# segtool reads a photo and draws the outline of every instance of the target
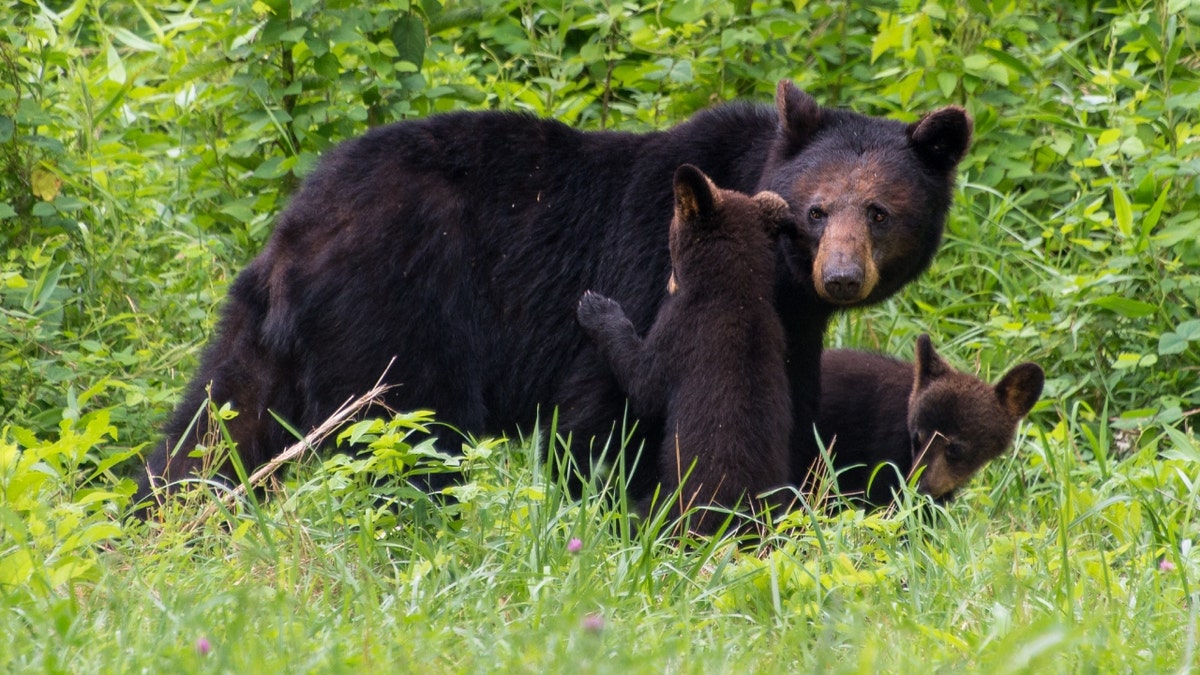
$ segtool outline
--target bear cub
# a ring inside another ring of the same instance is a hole
[[[643,340],[617,302],[588,290],[578,306],[578,320],[603,355],[636,415],[666,416],[666,432],[659,460],[662,499],[672,498],[671,513],[678,518],[694,507],[713,506],[761,511],[766,505],[758,496],[788,482],[791,403],[785,368],[786,336],[773,302],[776,267],[775,241],[785,229],[795,227],[787,202],[771,191],[752,196],[718,188],[696,166],[680,165],[674,176],[675,211],[668,236],[672,269],[667,297]],[[712,534],[724,521],[726,515],[700,512],[692,516],[689,527],[700,534]]]
[[[889,505],[903,478],[921,470],[917,486],[922,493],[944,503],[984,465],[1002,454],[1012,442],[1018,424],[1038,400],[1044,384],[1044,371],[1035,363],[1025,362],[1014,367],[994,386],[953,368],[935,351],[927,334],[917,339],[915,363],[911,364],[883,355],[853,350],[826,350],[822,356],[818,433],[832,454],[841,492],[872,508]]]

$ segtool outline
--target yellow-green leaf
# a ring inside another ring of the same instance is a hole
[[[62,182],[54,173],[42,166],[37,166],[32,170],[31,181],[33,194],[44,201],[53,201],[59,193],[61,188]]]
[[[1114,184],[1112,194],[1116,224],[1121,234],[1127,238],[1132,237],[1132,223],[1133,215],[1131,203],[1127,195],[1120,185]]]

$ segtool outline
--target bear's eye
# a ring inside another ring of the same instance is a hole
[[[868,216],[871,222],[875,224],[881,224],[887,221],[889,216],[887,212],[880,207],[872,205],[873,206],[868,207]]]
[[[965,449],[961,444],[952,442],[947,445],[944,452],[945,454],[945,459],[950,462],[955,462],[960,461],[965,458]]]
[[[822,209],[815,207],[811,207],[808,212],[808,216],[809,220],[814,221],[819,221],[825,218],[827,214]]]

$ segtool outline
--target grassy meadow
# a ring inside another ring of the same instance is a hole
[[[779,672],[1192,673],[1200,664],[1200,249],[1200,3],[1191,0],[890,2],[868,6],[747,0],[474,0],[117,2],[0,0],[0,637],[0,672]],[[910,356],[922,331],[954,365],[993,381],[1019,361],[1036,360],[1048,371],[1046,389],[1014,445],[943,509],[907,491],[888,513],[800,509],[771,524],[761,539],[687,540],[662,521],[633,528],[616,476],[574,501],[544,464],[539,429],[512,439],[462,438],[462,456],[441,455],[422,436],[437,414],[417,410],[348,427],[339,438],[367,453],[300,457],[268,480],[266,494],[224,502],[220,485],[202,483],[150,524],[129,517],[133,477],[195,366],[234,274],[263,247],[278,212],[324,150],[377,124],[452,110],[508,109],[555,117],[584,129],[659,130],[721,100],[769,98],[786,77],[824,103],[908,121],[949,102],[966,106],[976,123],[943,247],[930,271],[885,304],[839,317],[827,342]],[[407,474],[463,470],[450,502],[407,487]]]

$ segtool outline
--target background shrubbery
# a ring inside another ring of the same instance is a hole
[[[1200,4],[1186,0],[1081,3],[909,1],[871,5],[707,1],[415,2],[208,1],[187,3],[35,2],[0,1],[0,512],[0,633],[21,637],[0,658],[3,667],[67,670],[318,668],[427,663],[441,669],[635,666],[646,670],[897,668],[912,663],[987,670],[1091,663],[1104,670],[1165,671],[1196,663],[1200,450],[1192,428],[1200,396]],[[412,491],[387,489],[410,419],[367,433],[374,460],[309,463],[270,502],[193,527],[187,508],[159,529],[123,522],[133,472],[195,364],[232,276],[261,248],[281,207],[325,149],[374,125],[453,109],[521,109],[590,129],[650,130],[670,126],[704,106],[739,97],[767,100],[780,78],[791,78],[823,103],[906,120],[951,101],[968,107],[977,126],[945,244],[931,271],[888,303],[839,320],[829,342],[910,355],[915,335],[927,330],[951,361],[994,379],[1017,360],[1036,359],[1049,371],[1048,389],[1014,455],[997,463],[932,528],[906,508],[896,517],[795,517],[756,556],[726,547],[668,548],[651,532],[631,533],[616,508],[593,498],[571,504],[541,472],[529,443],[468,442],[469,476],[454,506],[437,506]],[[581,555],[565,552],[572,535],[586,542]]]

